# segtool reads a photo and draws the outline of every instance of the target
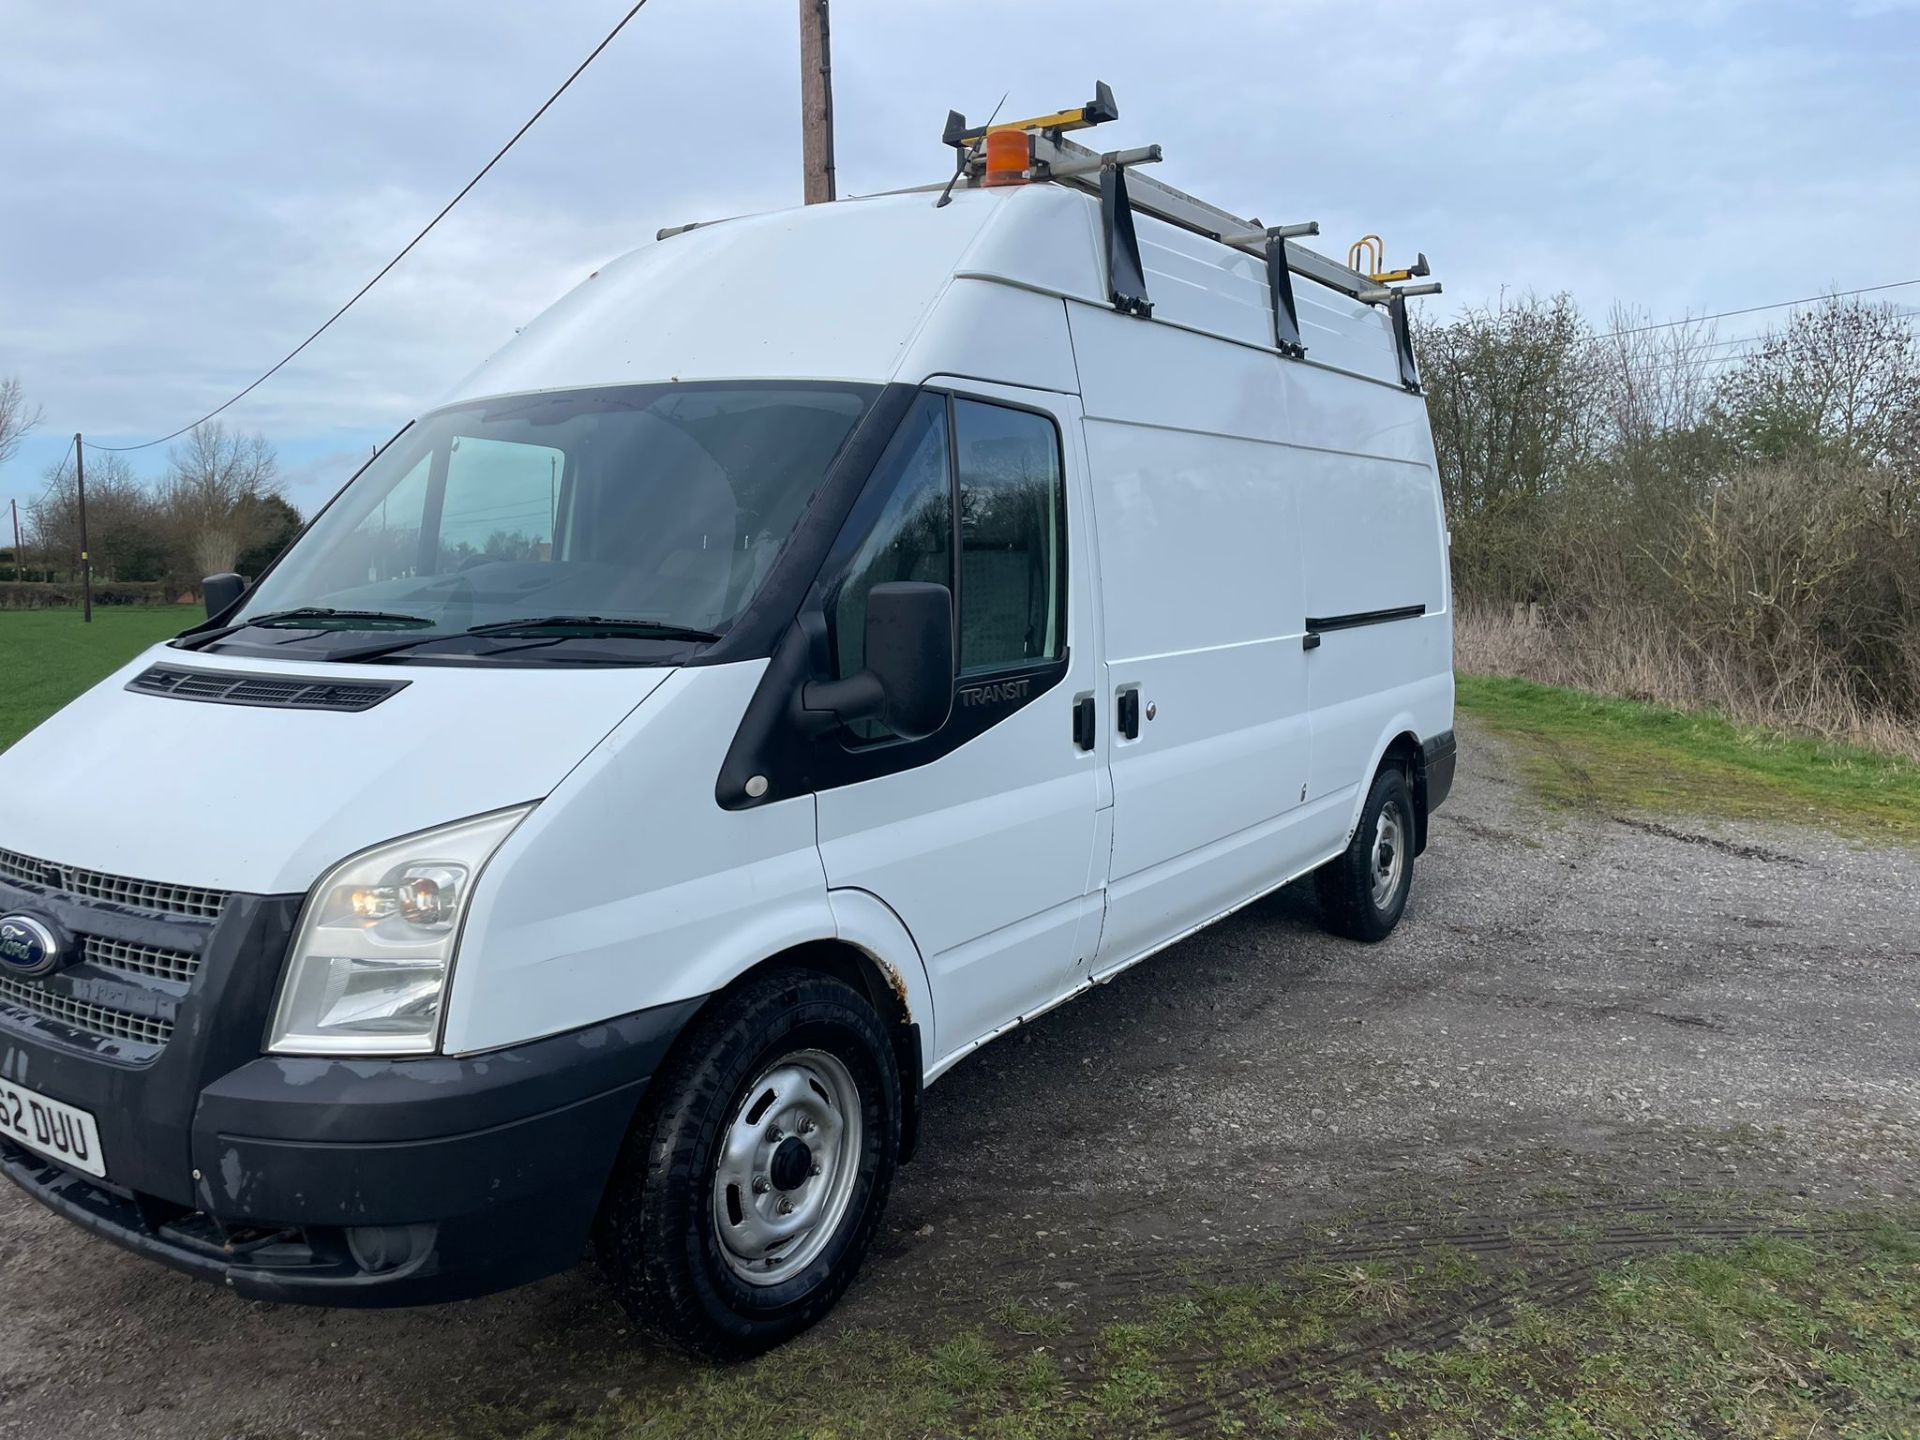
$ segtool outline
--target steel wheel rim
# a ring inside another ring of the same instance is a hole
[[[712,1185],[712,1213],[721,1256],[733,1273],[749,1284],[770,1287],[804,1271],[829,1245],[848,1209],[859,1173],[863,1128],[860,1092],[848,1066],[826,1051],[804,1050],[787,1054],[766,1067],[745,1089],[722,1134]]]
[[[1377,820],[1370,858],[1370,870],[1372,901],[1377,910],[1384,911],[1389,908],[1399,887],[1406,862],[1405,845],[1405,828],[1396,805],[1389,804],[1384,806]]]

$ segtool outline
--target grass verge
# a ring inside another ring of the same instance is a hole
[[[1815,825],[1859,839],[1920,845],[1920,764],[1877,752],[1730,722],[1717,714],[1673,709],[1512,678],[1462,675],[1458,678],[1457,706],[1494,733],[1518,742],[1526,780],[1550,802],[1617,813],[1679,811],[1729,818]]]
[[[80,610],[0,611],[0,673],[8,682],[0,693],[0,750],[11,745],[41,721],[147,647],[176,634],[203,617],[197,606],[95,608],[92,625],[83,623]]]
[[[1558,1271],[1489,1270],[1473,1256],[1436,1246],[1402,1262],[1302,1262],[1267,1284],[1204,1288],[1142,1304],[1137,1316],[1081,1336],[1061,1312],[1002,1307],[991,1323],[930,1344],[861,1329],[801,1340],[753,1364],[707,1372],[671,1391],[622,1400],[589,1415],[512,1423],[506,1432],[551,1440],[680,1440],[724,1434],[735,1440],[853,1440],[857,1437],[980,1436],[1008,1440],[1067,1440],[1161,1434],[1325,1437],[1394,1436],[1417,1440],[1463,1437],[1820,1436],[1884,1440],[1920,1434],[1920,1231],[1883,1219],[1810,1240],[1762,1235],[1732,1244],[1697,1243],[1601,1265],[1562,1263]],[[495,1411],[483,1430],[509,1421]]]

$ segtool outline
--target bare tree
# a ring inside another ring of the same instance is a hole
[[[166,577],[167,555],[155,498],[120,454],[103,454],[89,458],[87,472],[88,540],[95,576],[104,581],[155,581]],[[31,545],[45,564],[74,574],[79,569],[80,535],[76,478],[70,463],[48,467],[46,491],[26,508],[25,525]]]
[[[1890,305],[1832,297],[1816,308],[1794,312],[1784,331],[1769,334],[1763,344],[1723,378],[1718,399],[1730,429],[1747,453],[1763,458],[1786,458],[1826,449],[1871,462],[1884,461],[1896,446],[1906,413],[1920,387],[1920,341],[1911,322]]]
[[[1673,434],[1695,431],[1710,422],[1715,398],[1714,362],[1723,346],[1710,322],[1650,325],[1643,314],[1617,306],[1610,315],[1607,335],[1595,339],[1598,395],[1607,446],[1616,452],[1634,452]]]
[[[0,465],[13,457],[25,435],[37,425],[42,417],[42,411],[36,406],[29,408],[17,375],[0,380]]]
[[[1897,524],[1920,525],[1920,389],[1916,389],[1906,405],[1894,416],[1887,463],[1888,487],[1888,511]]]
[[[262,435],[234,435],[216,422],[197,427],[169,455],[170,468],[160,493],[163,514],[177,552],[198,576],[233,571],[242,552],[259,541],[265,513],[259,501],[282,494],[275,451]]]

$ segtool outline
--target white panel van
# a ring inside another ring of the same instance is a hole
[[[847,1287],[917,1136],[921,1089],[974,1049],[1294,878],[1312,875],[1330,927],[1364,941],[1392,931],[1454,765],[1448,552],[1425,407],[1405,353],[1404,310],[1356,275],[1348,294],[1277,240],[1279,259],[1133,208],[1111,163],[1098,183],[968,184],[733,220],[669,235],[592,275],[384,448],[255,583],[209,582],[209,622],[129,663],[0,758],[0,1169],[33,1197],[96,1235],[252,1298],[371,1307],[470,1297],[568,1268],[589,1246],[641,1325],[706,1354],[763,1349],[815,1320]]]

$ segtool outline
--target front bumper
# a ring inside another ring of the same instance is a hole
[[[256,1299],[350,1306],[416,1305],[472,1297],[557,1273],[581,1258],[605,1183],[647,1082],[699,1001],[661,1007],[512,1049],[461,1059],[366,1061],[263,1058],[242,1066],[202,1092],[192,1130],[194,1204],[184,1205],[73,1173],[7,1142],[0,1142],[0,1171],[53,1211],[125,1248]]]
[[[47,978],[0,990],[0,1075],[95,1116],[108,1174],[99,1182],[0,1139],[0,1171],[51,1209],[112,1242],[255,1298],[343,1305],[413,1305],[486,1293],[568,1268],[582,1255],[602,1190],[648,1080],[699,1001],[678,1002],[510,1049],[462,1058],[355,1060],[261,1057],[260,1047],[300,897],[222,896],[212,916],[168,916],[62,884],[73,872],[16,858],[0,882],[0,913],[29,912],[88,942],[84,955]]]

